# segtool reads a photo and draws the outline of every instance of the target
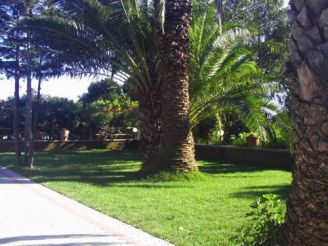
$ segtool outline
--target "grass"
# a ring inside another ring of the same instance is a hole
[[[188,175],[173,176],[168,174],[156,175],[147,179],[137,179],[136,174],[141,165],[140,156],[137,152],[92,150],[93,151],[62,152],[41,152],[37,154],[34,170],[18,169],[13,166],[14,160],[14,153],[0,153],[0,165],[8,167],[42,184],[100,211],[177,245],[232,245],[229,239],[243,222],[245,213],[249,210],[250,203],[257,197],[265,193],[275,193],[286,199],[291,179],[290,171],[271,170],[253,165],[234,165],[223,163],[199,161],[200,173]]]

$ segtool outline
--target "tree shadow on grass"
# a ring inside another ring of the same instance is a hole
[[[74,151],[42,152],[37,153],[35,163],[35,168],[33,169],[17,167],[9,167],[13,170],[31,179],[36,183],[59,182],[74,182],[90,184],[97,186],[104,187],[110,186],[113,187],[140,188],[154,188],[158,189],[167,188],[184,188],[188,186],[169,185],[169,184],[162,185],[157,183],[153,183],[143,179],[139,171],[141,166],[140,155],[137,151],[95,151]],[[1,159],[0,165],[3,160]]]
[[[142,180],[139,171],[141,164],[141,157],[140,153],[136,151],[126,150],[114,151],[94,150],[92,151],[69,151],[47,152],[40,152],[36,153],[35,169],[31,169],[9,166],[14,170],[38,183],[55,182],[73,182],[86,183],[98,186],[105,186],[126,185],[130,187],[140,187],[145,188],[145,183],[152,183],[147,181],[140,183]],[[207,161],[199,166],[200,171],[207,174],[215,174],[230,177],[224,174],[230,174],[244,172],[247,177],[247,173],[266,170],[271,170],[272,168],[267,166],[247,164],[229,164],[221,162],[211,162]],[[0,165],[5,165],[9,163],[14,163],[15,159],[15,155],[7,153],[9,155],[3,154],[0,157]],[[148,187],[158,188],[169,187],[169,185],[161,186],[155,184]],[[178,188],[176,185],[171,187]]]
[[[210,174],[223,174],[230,173],[245,172],[249,172],[266,170],[266,168],[260,167],[257,165],[243,165],[229,164],[221,162],[206,162],[206,164],[202,166],[199,167],[199,170],[202,172]]]
[[[257,199],[255,198],[260,197],[264,194],[266,194],[270,193],[279,195],[282,200],[286,200],[288,196],[290,188],[290,185],[267,185],[265,186],[249,186],[243,189],[242,191],[231,194],[231,197],[244,199],[248,198]]]
[[[138,172],[141,164],[140,159],[140,154],[135,151],[61,151],[57,152],[38,152],[35,156],[35,168],[31,169],[14,166],[15,156],[10,154],[3,154],[0,157],[0,165],[6,166],[38,183],[42,183],[55,181],[74,182],[88,183],[99,186],[108,186],[109,184],[126,182],[140,180],[140,176]]]
[[[218,162],[206,161],[205,164],[200,166],[199,169],[202,172],[210,174],[222,174],[246,172],[246,173],[251,172],[263,171],[268,170],[279,170],[288,171],[273,165],[268,165],[250,164],[244,163],[246,164],[234,164],[223,162]]]
[[[36,158],[36,164],[51,165],[58,165],[67,164],[71,165],[78,166],[85,164],[97,164],[95,165],[105,164],[122,163],[122,164],[130,162],[141,162],[141,156],[138,152],[134,151],[116,151],[82,151],[48,152],[41,152],[37,153]]]
[[[141,179],[137,176],[137,172],[119,172],[105,171],[89,173],[84,173],[86,172],[75,170],[39,170],[17,169],[13,169],[13,171],[16,171],[38,183],[57,182],[73,182],[86,183],[98,186],[107,186],[111,184],[136,181]]]

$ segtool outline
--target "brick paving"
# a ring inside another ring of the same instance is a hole
[[[5,168],[0,167],[0,245],[17,246],[58,245],[69,246],[78,245],[82,246],[91,245],[99,246],[108,245],[125,246],[129,245],[144,246],[173,246],[173,245],[139,230],[133,227],[87,207],[56,192],[40,185]]]

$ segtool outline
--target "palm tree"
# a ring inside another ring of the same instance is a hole
[[[231,24],[227,24],[221,27],[219,23],[213,22],[217,12],[213,5],[202,6],[195,3],[193,9],[193,17],[190,30],[191,48],[190,53],[190,85],[189,89],[190,93],[190,117],[191,127],[193,128],[206,119],[215,117],[220,125],[225,115],[232,112],[237,115],[246,125],[252,131],[259,132],[262,137],[265,137],[266,133],[264,126],[267,120],[265,115],[268,109],[276,111],[276,107],[271,103],[267,93],[272,93],[279,89],[275,83],[258,68],[251,48],[253,43],[252,34],[246,29]]]
[[[95,0],[83,1],[74,0],[72,1],[58,1],[58,6],[64,11],[61,18],[44,17],[31,20],[27,23],[40,31],[40,40],[46,40],[47,45],[52,49],[60,53],[65,53],[65,61],[68,67],[72,67],[68,72],[74,75],[89,74],[96,75],[104,71],[105,73],[112,72],[107,76],[112,76],[114,80],[127,84],[130,92],[139,102],[139,107],[141,142],[144,166],[150,164],[152,157],[158,152],[160,140],[160,116],[159,91],[160,83],[158,74],[159,64],[159,59],[154,39],[153,17],[151,11],[145,11],[146,0],[140,5],[137,0],[103,2]]]
[[[159,38],[160,55],[162,63],[161,72],[162,85],[161,86],[162,122],[162,128],[161,147],[159,161],[163,169],[186,172],[190,171],[197,170],[194,151],[194,143],[189,122],[189,69],[188,65],[189,57],[189,28],[191,13],[191,0],[167,0],[165,3],[165,21],[164,28]]]
[[[284,245],[328,245],[328,138],[328,105],[327,83],[328,41],[327,29],[328,23],[328,2],[324,0],[313,1],[309,0],[292,0],[290,4],[290,14],[292,22],[291,29],[292,37],[290,43],[290,60],[287,65],[290,95],[290,107],[292,114],[294,129],[294,135],[293,143],[295,151],[295,164],[293,172],[293,180],[287,206],[285,237]]]

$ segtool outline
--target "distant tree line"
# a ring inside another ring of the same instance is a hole
[[[35,140],[59,139],[60,132],[64,127],[70,131],[70,139],[88,139],[105,138],[108,136],[110,128],[118,128],[137,127],[138,123],[137,116],[137,103],[133,101],[123,92],[122,87],[109,80],[103,80],[90,85],[87,93],[83,94],[77,102],[65,98],[45,96],[41,96],[38,101],[38,110],[39,112]],[[0,124],[2,128],[7,130],[0,131],[2,140],[14,140],[12,125],[13,115],[13,105],[14,98],[7,98],[9,99],[0,101]],[[19,102],[19,117],[24,120],[25,97],[24,95]],[[21,130],[19,133],[22,139],[25,133]],[[19,129],[23,129],[23,120]],[[37,103],[35,100],[33,106]]]

